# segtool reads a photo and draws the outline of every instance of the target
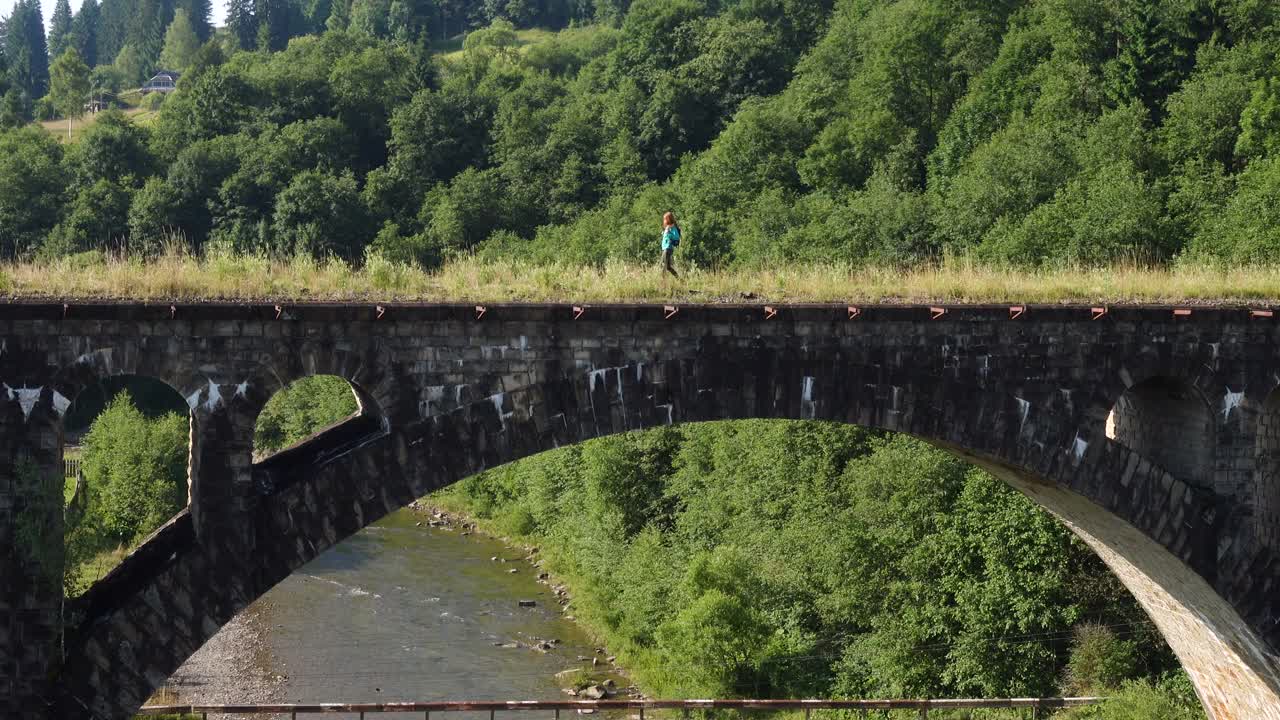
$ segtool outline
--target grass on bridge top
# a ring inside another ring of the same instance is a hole
[[[757,269],[739,268],[714,271],[683,267],[680,280],[665,278],[657,265],[612,263],[600,267],[458,260],[435,272],[374,259],[362,267],[301,257],[286,262],[254,257],[195,258],[171,255],[148,263],[75,257],[48,263],[0,264],[0,292],[12,300],[280,301],[301,302],[381,301],[394,302],[546,302],[579,303],[632,302],[727,303],[757,302],[906,303],[1035,303],[1266,304],[1280,301],[1280,266],[1224,269],[1206,267],[1078,269],[1017,271],[958,261],[911,269],[855,268],[832,265],[798,265]]]

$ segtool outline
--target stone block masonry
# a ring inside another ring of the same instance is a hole
[[[910,433],[986,468],[1056,514],[1097,551],[1148,610],[1184,663],[1213,718],[1280,718],[1280,565],[1277,358],[1280,323],[1246,309],[1112,308],[1101,316],[1083,307],[1002,307],[814,306],[612,306],[474,305],[65,305],[14,303],[0,311],[0,555],[0,718],[128,718],[159,684],[229,619],[299,566],[383,515],[467,475],[549,449],[621,432],[674,423],[753,418],[819,419]],[[14,478],[60,466],[60,415],[81,390],[105,377],[140,374],[166,381],[191,407],[190,506],[89,592],[63,608],[59,591],[39,578],[59,558],[31,560],[10,542],[30,502]],[[360,398],[361,414],[297,447],[255,464],[252,455],[253,424],[266,399],[291,381],[319,373],[349,379]]]

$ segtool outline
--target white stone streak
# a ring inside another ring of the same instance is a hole
[[[6,382],[3,386],[7,392],[9,401],[17,400],[24,413],[24,419],[28,419],[43,390],[43,386],[34,388],[20,387],[22,388],[12,388]]]
[[[667,425],[674,425],[673,414],[673,404],[666,404],[657,406],[659,408],[665,408],[667,412]]]
[[[56,390],[52,393],[52,403],[55,410],[60,417],[64,415],[71,403],[71,401]]]
[[[589,393],[594,393],[597,380],[604,379],[605,373],[615,368],[606,368],[604,369],[596,369],[589,371]]]
[[[211,411],[215,410],[218,405],[222,402],[219,385],[212,380],[209,380],[207,397],[205,403],[206,410]]]
[[[1244,392],[1231,392],[1229,389],[1224,395],[1222,404],[1223,412],[1223,421],[1225,422],[1229,420],[1232,411],[1239,407],[1244,397]]]
[[[511,418],[514,413],[510,412],[504,413],[503,408],[505,401],[505,393],[499,393],[489,397],[490,401],[493,405],[501,423],[505,429],[507,420]]]
[[[246,380],[238,384],[237,386],[235,395],[239,397],[246,397],[249,384],[247,380]]]
[[[1082,459],[1088,448],[1089,443],[1077,435],[1074,440],[1072,452],[1077,463]]]
[[[801,412],[802,417],[808,419],[812,419],[816,417],[816,405],[813,399],[813,391],[815,378],[807,375],[803,380],[801,402],[802,403]]]
[[[1019,426],[1020,430],[1024,427],[1028,418],[1030,409],[1030,402],[1020,397],[1014,397],[1019,406],[1020,424]]]

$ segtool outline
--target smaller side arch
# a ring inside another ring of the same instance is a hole
[[[1193,384],[1177,377],[1155,376],[1132,385],[1117,399],[1106,420],[1106,436],[1168,470],[1176,477],[1191,485],[1203,488],[1212,487],[1214,475],[1215,417],[1202,392]]]

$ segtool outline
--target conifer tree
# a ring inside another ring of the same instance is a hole
[[[255,0],[255,15],[257,19],[257,47],[262,50],[277,51],[284,49],[288,42],[290,10],[289,3],[285,0]]]
[[[349,0],[332,0],[328,17],[326,21],[325,25],[328,30],[339,31],[346,30],[349,25],[349,20],[350,4]]]
[[[134,11],[133,22],[130,27],[128,41],[137,53],[144,73],[149,73],[157,69],[164,42],[164,33],[168,23],[166,3],[161,0],[137,0]]]
[[[179,0],[177,8],[186,12],[189,23],[200,43],[206,42],[212,36],[212,24],[211,20],[212,10],[210,0]]]
[[[10,88],[8,68],[4,50],[5,42],[5,30],[3,18],[0,18],[0,98],[3,98]],[[0,128],[5,127],[0,120]],[[0,112],[3,112],[2,107],[0,107]]]
[[[97,26],[98,42],[97,55],[100,62],[106,62],[116,57],[128,41],[128,29],[131,10],[129,0],[100,0],[98,28]]]
[[[100,10],[96,0],[82,0],[82,5],[72,20],[71,41],[71,46],[76,48],[86,65],[92,68],[98,65],[98,27],[100,20]]]
[[[254,13],[254,0],[229,0],[227,7],[227,25],[241,50],[255,47],[257,36],[257,23]]]
[[[5,25],[4,43],[10,81],[26,98],[28,105],[36,99],[45,96],[48,84],[48,59],[42,14],[39,0],[20,0]]]
[[[72,14],[68,0],[57,0],[51,22],[48,37],[48,50],[50,58],[55,59],[60,58],[65,51],[71,44]]]
[[[49,57],[42,11],[40,0],[28,0],[27,23],[27,36],[31,54],[32,80],[32,98],[42,97],[47,93],[49,80]]]

